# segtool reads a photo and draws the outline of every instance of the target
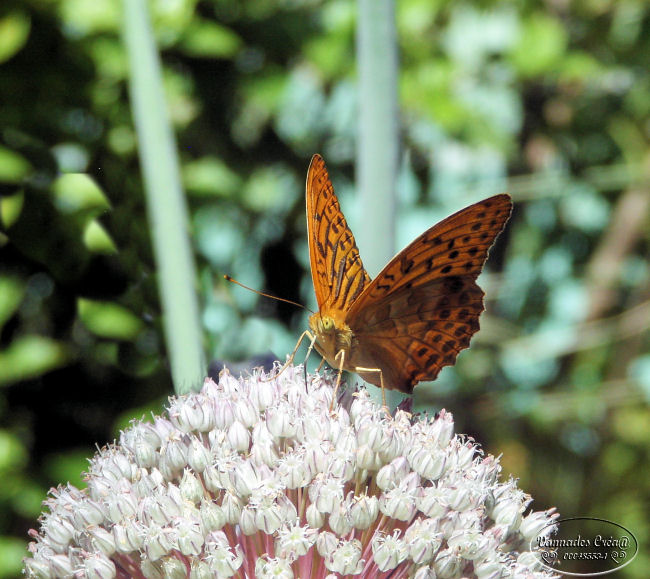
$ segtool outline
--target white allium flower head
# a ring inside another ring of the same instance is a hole
[[[258,371],[237,380],[224,369],[217,383],[207,378],[200,393],[171,398],[166,413],[149,423],[137,421],[121,434],[119,443],[102,448],[90,462],[86,491],[67,485],[52,490],[40,520],[40,531],[31,531],[30,557],[25,559],[25,576],[45,579],[57,577],[254,578],[332,578],[352,575],[375,578],[552,577],[529,549],[530,541],[540,532],[551,533],[555,511],[527,512],[531,498],[518,488],[514,480],[499,482],[500,467],[497,458],[484,456],[472,441],[453,434],[453,415],[443,410],[435,417],[416,418],[399,410],[393,419],[373,405],[364,389],[348,399],[348,406],[332,405],[334,377],[329,374],[304,376],[302,368],[291,366],[273,378]]]

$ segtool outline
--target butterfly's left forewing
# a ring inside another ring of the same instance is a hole
[[[345,319],[359,343],[355,362],[357,366],[383,368],[385,387],[410,393],[417,382],[434,379],[443,367],[454,363],[459,351],[468,347],[471,337],[479,328],[478,318],[483,309],[483,292],[476,283],[491,246],[509,218],[512,205],[508,195],[497,195],[459,211],[428,230],[392,259],[351,306]],[[376,384],[378,376],[369,374],[364,379]]]
[[[312,279],[320,313],[342,320],[352,304],[368,285],[370,279],[362,264],[354,237],[346,222],[335,194],[323,159],[318,155],[314,155],[308,171],[306,187],[308,234]]]

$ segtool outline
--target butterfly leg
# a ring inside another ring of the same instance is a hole
[[[382,407],[384,411],[390,418],[391,416],[390,410],[387,405],[383,377],[383,373],[381,369],[377,368],[355,367],[355,372],[359,373],[362,372],[372,372],[379,373],[381,389],[382,397]]]
[[[303,364],[305,368],[306,368],[309,357],[314,347],[315,341],[316,341],[316,337],[312,335],[309,331],[304,331],[301,337],[301,338],[305,336],[309,338],[310,342]],[[319,366],[319,370],[321,365],[322,367],[322,361],[320,365]]]
[[[310,344],[307,351],[303,364],[303,368],[304,378],[305,384],[307,384],[307,362],[312,351],[316,340],[316,337],[312,335],[309,331],[305,331],[301,337],[306,336],[310,339]],[[318,368],[319,370],[322,365],[323,360],[321,360],[321,363]]]
[[[282,367],[275,375],[264,380],[266,382],[271,380],[280,376],[293,361],[296,353],[302,342],[306,336],[311,342],[308,352],[309,353],[313,347],[316,338],[307,330],[301,334],[298,340],[294,349],[289,357],[287,361]]]
[[[342,349],[335,355],[334,360],[340,357],[340,360],[335,387],[330,407],[330,412],[332,411],[336,398],[337,393],[340,386],[343,368],[345,361],[345,350]]]

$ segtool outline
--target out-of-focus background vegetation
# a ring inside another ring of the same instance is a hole
[[[642,0],[529,0],[522,2],[397,0],[397,27],[400,41],[399,114],[402,147],[397,222],[399,248],[446,215],[476,200],[508,189],[516,209],[482,276],[488,308],[472,347],[434,383],[416,388],[415,409],[434,411],[442,406],[454,413],[458,430],[476,437],[535,498],[535,509],[557,506],[563,516],[594,516],[613,520],[633,530],[642,546],[650,542],[650,272],[648,266],[650,235],[650,6]],[[95,444],[110,441],[129,419],[159,408],[172,389],[161,328],[159,303],[127,86],[128,67],[120,32],[121,5],[117,0],[4,0],[0,8],[0,497],[0,576],[18,576],[26,541],[48,487],[70,479],[76,485]],[[311,154],[323,153],[352,229],[364,219],[354,195],[355,137],[359,107],[355,85],[355,0],[157,0],[150,5],[163,61],[166,94],[178,142],[196,252],[206,351],[210,360],[240,360],[271,351],[283,360],[307,322],[304,312],[224,283],[225,272],[247,284],[314,307],[305,231],[303,182]],[[620,573],[620,577],[647,577],[648,551]]]

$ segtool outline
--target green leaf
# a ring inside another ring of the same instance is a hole
[[[320,15],[325,33],[307,41],[304,46],[303,51],[307,59],[313,63],[320,72],[330,79],[345,77],[352,71],[355,63],[355,48],[354,43],[355,33],[356,8],[355,3],[344,1],[334,1],[323,4]]]
[[[149,0],[146,4],[152,23],[157,43],[163,47],[175,45],[187,29],[198,16],[196,9],[197,0],[184,0],[162,1],[158,0],[152,1]]]
[[[17,193],[4,197],[0,197],[0,222],[4,228],[8,229],[17,221],[21,214],[24,203],[24,194],[22,190]]]
[[[295,180],[294,175],[283,166],[277,165],[270,167],[265,167],[255,170],[245,184],[241,193],[244,204],[254,211],[277,213],[281,213],[290,209],[295,200],[295,196],[299,190],[299,185]]]
[[[117,249],[112,239],[101,224],[97,220],[93,219],[86,226],[83,237],[84,243],[89,250],[95,253],[106,254],[113,254],[117,253]]]
[[[21,576],[21,570],[23,566],[22,562],[26,553],[27,541],[10,536],[0,536],[0,577],[16,577]]]
[[[58,4],[61,19],[65,24],[68,34],[74,36],[85,36],[105,32],[113,32],[117,30],[120,17],[120,3],[114,0],[94,0],[90,3],[86,0],[61,0]]]
[[[649,412],[647,408],[642,405],[639,406],[620,409],[612,418],[611,423],[611,427],[616,434],[621,440],[640,447],[645,446],[650,436],[650,427]]]
[[[256,75],[252,78],[245,79],[242,83],[240,90],[245,104],[254,109],[264,117],[276,111],[284,96],[290,81],[290,76],[280,74],[276,71],[269,73]]]
[[[238,53],[243,44],[238,35],[231,30],[217,23],[203,20],[195,20],[191,25],[186,28],[181,43],[181,48],[189,55],[198,57],[221,58],[232,58]]]
[[[32,170],[31,164],[19,154],[5,147],[0,146],[0,181],[7,183],[20,183]]]
[[[125,340],[133,340],[143,328],[143,322],[131,312],[125,308],[112,302],[96,301],[78,298],[78,310],[81,321],[91,332],[101,337]]]
[[[12,57],[22,49],[28,39],[31,25],[29,16],[24,12],[16,10],[5,15],[0,20],[0,63],[6,61]]]
[[[427,118],[433,119],[443,127],[450,132],[458,130],[467,123],[470,113],[458,100],[451,90],[454,80],[454,69],[449,62],[441,59],[431,59],[419,65],[410,67],[401,75],[400,84],[400,99],[407,108],[420,113]]]
[[[352,41],[352,35],[330,35],[323,37],[318,37],[306,43],[304,50],[307,57],[327,78],[339,78],[346,75],[352,68],[354,61],[354,53]]]
[[[561,64],[566,52],[567,42],[567,32],[565,27],[556,19],[542,13],[533,13],[523,24],[518,42],[510,55],[512,63],[522,76],[529,77],[547,73],[554,73]]]
[[[204,196],[211,196],[228,197],[232,196],[241,189],[242,183],[242,179],[222,161],[213,157],[205,157],[188,163],[183,166],[183,181],[190,194]]]
[[[92,58],[98,77],[103,79],[105,83],[121,81],[127,77],[128,73],[128,64],[122,44],[118,41],[118,37],[106,36],[97,36],[92,39],[88,46],[88,55]],[[106,87],[102,90],[96,90],[93,94],[97,106],[102,107],[111,106],[105,101],[108,100],[112,103],[115,96],[111,89]]]
[[[560,72],[560,76],[561,80],[567,82],[593,79],[597,78],[604,73],[604,68],[593,55],[580,51],[573,51],[563,57]]]
[[[82,173],[68,173],[60,176],[53,185],[56,206],[63,214],[68,214],[84,212],[96,215],[110,208],[110,203],[96,183],[89,175]]]
[[[0,329],[4,324],[14,313],[22,301],[24,293],[24,284],[16,278],[5,276],[0,276]]]
[[[40,376],[67,363],[70,357],[64,345],[50,338],[34,335],[18,337],[4,350],[0,352],[0,386]]]
[[[20,439],[8,430],[0,429],[0,473],[5,473],[23,468],[27,461],[28,454]]]

